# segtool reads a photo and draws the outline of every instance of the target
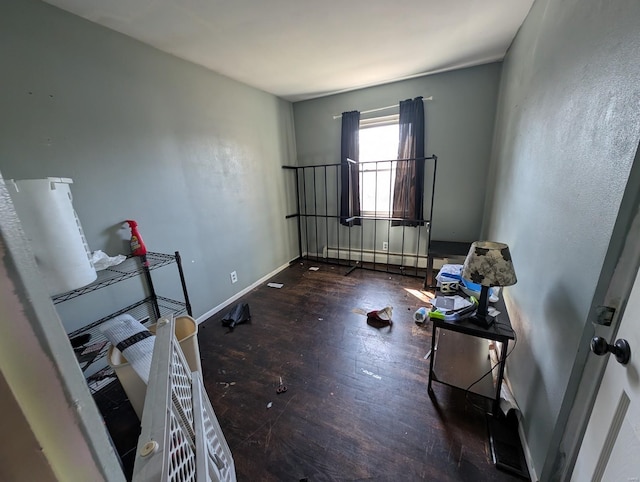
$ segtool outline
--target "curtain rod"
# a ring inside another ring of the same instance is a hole
[[[365,114],[389,109],[397,107],[399,107],[399,104],[395,104],[393,105],[371,109],[359,112],[362,114]],[[424,96],[423,101],[433,100],[433,96],[428,96],[430,97],[425,97]],[[338,115],[334,115],[333,118],[334,120],[338,119],[342,117],[342,113]]]

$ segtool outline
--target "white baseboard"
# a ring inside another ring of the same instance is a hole
[[[268,274],[264,276],[252,284],[223,302],[208,311],[196,319],[196,323],[199,324],[206,320],[217,313],[225,307],[232,303],[252,290],[272,277],[290,266],[292,262],[289,262],[277,268]]]

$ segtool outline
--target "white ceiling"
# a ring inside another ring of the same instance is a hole
[[[532,5],[533,0],[204,0],[45,0],[46,2],[143,42],[232,78],[289,100],[296,101],[427,74],[501,60]]]

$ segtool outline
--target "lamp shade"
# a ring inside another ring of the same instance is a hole
[[[488,287],[499,286],[507,286],[514,285],[517,281],[510,253],[509,248],[506,244],[502,243],[487,241],[477,241],[472,244],[463,266],[462,277],[482,286]]]

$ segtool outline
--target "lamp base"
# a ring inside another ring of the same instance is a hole
[[[494,317],[489,315],[488,313],[489,291],[489,287],[482,285],[481,290],[480,299],[478,303],[478,309],[475,315],[469,319],[470,322],[478,326],[485,328],[489,328],[494,322]]]
[[[477,314],[467,319],[469,322],[483,328],[488,328],[495,322],[495,318],[489,315],[482,316]]]

